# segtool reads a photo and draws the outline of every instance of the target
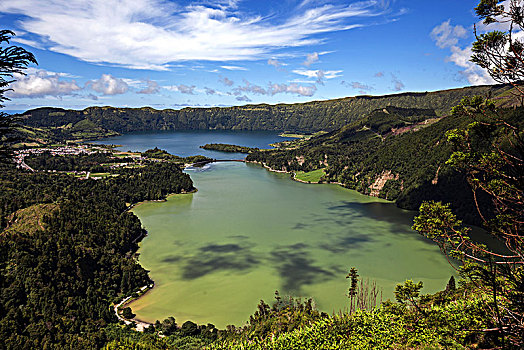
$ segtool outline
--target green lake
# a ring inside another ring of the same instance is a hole
[[[276,289],[283,295],[313,297],[319,309],[328,312],[337,312],[346,307],[348,281],[345,277],[350,267],[357,267],[361,276],[377,282],[382,289],[384,299],[392,298],[395,285],[408,279],[424,281],[424,292],[434,292],[444,288],[453,271],[436,245],[410,230],[414,213],[398,209],[393,204],[363,195],[336,185],[312,185],[295,182],[286,174],[272,173],[258,166],[240,163],[215,163],[203,169],[188,171],[198,189],[198,193],[172,196],[165,202],[147,202],[132,209],[149,232],[141,245],[139,262],[148,270],[156,288],[131,305],[138,319],[153,322],[173,315],[179,324],[187,320],[224,327],[229,324],[243,325],[255,310],[260,298],[271,303]]]
[[[423,292],[428,293],[443,289],[454,271],[436,245],[410,230],[414,213],[398,209],[394,204],[359,194],[336,185],[310,185],[293,181],[288,174],[272,173],[259,166],[241,163],[223,162],[209,165],[202,169],[188,169],[198,193],[172,196],[165,202],[147,202],[132,209],[150,234],[141,242],[139,262],[148,270],[156,287],[130,306],[140,320],[152,322],[174,315],[179,325],[188,319],[201,324],[212,323],[221,328],[229,324],[240,326],[246,323],[261,299],[271,304],[276,289],[283,295],[313,297],[319,310],[336,313],[348,304],[346,295],[349,284],[345,277],[350,267],[357,267],[362,278],[374,281],[382,288],[384,300],[392,298],[395,285],[409,279],[425,282]],[[127,134],[98,142],[121,145],[122,150],[142,151],[157,146],[179,156],[200,154],[219,159],[238,159],[246,156],[202,150],[199,146],[209,143],[228,143],[253,147],[268,148],[268,144],[283,140],[276,132],[218,131],[164,131]]]

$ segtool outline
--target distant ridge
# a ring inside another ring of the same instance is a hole
[[[136,131],[171,130],[265,130],[299,132],[333,131],[365,116],[375,110],[391,106],[405,108],[431,109],[439,116],[447,115],[452,107],[459,103],[462,98],[475,95],[490,96],[499,100],[501,104],[511,105],[516,103],[510,93],[511,85],[488,85],[429,92],[409,92],[380,96],[363,96],[349,97],[331,100],[292,104],[281,104],[275,105],[263,104],[228,107],[194,108],[156,110],[150,107],[136,108],[101,107],[89,107],[83,110],[70,110],[46,107],[30,110],[21,114],[26,126],[41,128],[59,128],[66,138],[66,133],[85,131],[96,129],[98,133],[124,133]]]

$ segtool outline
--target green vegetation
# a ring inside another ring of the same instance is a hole
[[[278,135],[281,137],[294,138],[304,138],[308,136],[304,134],[293,133],[289,133],[285,132]]]
[[[170,349],[185,350],[199,350],[204,348],[213,342],[217,338],[218,330],[212,325],[197,325],[189,321],[185,323],[180,327],[176,323],[174,318],[170,318],[151,326],[143,333],[133,331],[130,328],[112,324],[105,328],[104,332],[108,341],[103,350],[137,349],[160,350]],[[162,333],[162,337],[158,336]]]
[[[242,146],[233,145],[229,144],[222,144],[218,143],[220,144],[207,144],[199,147],[206,150],[211,150],[223,152],[236,153],[251,153],[259,150],[258,148],[254,148]]]
[[[324,181],[326,174],[323,168],[309,172],[305,172],[301,171],[296,172],[294,178],[297,180],[310,183],[319,183],[323,181]]]
[[[421,295],[422,282],[407,281],[395,289],[396,303],[388,301],[377,308],[353,307],[369,296],[358,289],[356,269],[350,270],[350,312],[330,315],[317,312],[311,300],[282,299],[278,294],[272,307],[262,301],[246,326],[219,331],[212,325],[199,326],[189,321],[178,327],[173,317],[159,322],[141,334],[120,326],[108,305],[152,282],[135,258],[139,242],[146,233],[137,217],[128,211],[128,205],[139,201],[164,199],[168,194],[193,190],[192,181],[175,163],[187,160],[158,149],[143,152],[156,161],[139,168],[121,168],[97,181],[83,180],[61,173],[26,173],[7,165],[0,168],[0,332],[2,347],[16,349],[86,348],[181,349],[449,349],[484,348],[518,349],[523,347],[524,256],[522,247],[524,108],[496,109],[512,104],[508,85],[416,94],[411,93],[379,97],[366,96],[298,105],[265,105],[225,108],[172,110],[92,108],[77,112],[45,107],[22,114],[27,126],[15,130],[14,120],[1,113],[0,136],[2,143],[0,158],[5,159],[15,138],[23,137],[26,142],[45,142],[87,138],[139,130],[194,129],[290,130],[309,132],[328,129],[329,133],[281,150],[263,152],[254,150],[247,159],[265,163],[272,168],[297,172],[297,179],[337,181],[365,193],[395,200],[400,207],[413,208],[423,203],[413,228],[440,245],[444,253],[461,261],[464,280],[457,289],[453,277],[445,290],[434,295]],[[494,31],[479,36],[473,46],[473,61],[489,71],[498,82],[509,82],[523,99],[522,85],[524,44],[512,36],[513,27],[524,29],[524,22],[519,2],[481,0],[475,11],[488,24],[499,21],[511,22],[509,33]],[[13,73],[21,73],[29,62],[36,62],[33,55],[20,48],[0,48],[0,103]],[[96,167],[99,159],[111,164],[109,155],[55,158],[45,154],[27,160],[39,169],[62,168],[66,171]],[[471,240],[469,231],[453,212],[471,221],[481,221],[492,235],[505,243],[509,253],[500,253]],[[0,43],[8,42],[13,33],[0,30]],[[443,117],[459,100],[463,100],[450,117]],[[498,102],[470,96],[491,94]],[[134,316],[129,308],[124,308],[125,317]]]
[[[328,132],[323,131],[319,131],[317,132],[312,134],[306,135],[300,135],[303,137],[299,137],[293,140],[287,141],[283,141],[272,144],[270,145],[273,147],[281,149],[292,149],[297,148],[304,144],[307,141],[314,137],[317,137],[325,134]],[[288,137],[294,137],[292,136],[285,136]],[[282,136],[286,134],[284,134],[279,135]]]
[[[412,280],[398,286],[397,304],[387,300],[380,308],[359,309],[350,313],[342,313],[334,315],[321,314],[311,306],[311,300],[302,302],[291,299],[283,301],[278,295],[272,307],[262,301],[258,307],[258,311],[251,317],[248,325],[242,328],[229,327],[217,342],[212,344],[208,349],[404,349],[462,349],[489,344],[490,338],[485,336],[481,330],[486,326],[485,316],[491,306],[485,297],[477,292],[473,285],[465,285],[455,290],[453,278],[445,290],[434,295],[419,295],[422,283],[413,284]],[[360,298],[367,298],[357,291]]]
[[[469,117],[462,115],[454,115],[436,120],[431,111],[388,107],[373,112],[361,120],[356,121],[336,131],[302,141],[297,147],[250,153],[246,160],[265,164],[273,169],[291,172],[308,172],[324,169],[326,181],[341,183],[346,187],[357,190],[362,193],[395,201],[399,207],[416,211],[424,200],[433,200],[451,203],[452,207],[460,217],[470,223],[480,223],[471,190],[464,175],[454,169],[446,162],[452,154],[452,147],[447,141],[446,132],[458,128],[466,127],[470,122]],[[503,110],[504,120],[518,126],[524,123],[521,116],[524,111],[523,107]],[[480,198],[481,205],[485,206],[490,204]]]
[[[18,46],[9,46],[10,41],[15,34],[11,31],[7,30],[0,30],[0,108],[4,107],[3,102],[10,99],[4,94],[9,91],[9,85],[12,81],[14,74],[20,74],[25,75],[24,71],[30,63],[37,63],[33,54]],[[19,120],[15,117],[0,111],[0,162],[2,162],[12,155],[11,145],[19,141],[18,135],[14,130],[17,125]]]
[[[46,204],[36,204],[27,208],[21,209],[12,214],[7,217],[8,227],[4,230],[2,234],[10,235],[10,233],[21,232],[27,233],[29,235],[33,234],[41,230],[45,230],[45,218],[51,216],[58,207],[56,204],[50,203]]]
[[[91,107],[81,111],[55,108],[39,108],[28,111],[20,116],[26,127],[45,129],[49,137],[61,140],[92,137],[96,134],[105,135],[135,131],[162,130],[267,130],[286,131],[296,133],[313,133],[321,130],[330,131],[336,130],[369,114],[375,110],[393,106],[404,108],[425,109],[438,116],[447,115],[453,106],[459,103],[463,97],[478,95],[491,95],[495,97],[501,96],[500,101],[509,105],[515,104],[511,95],[500,96],[512,88],[506,85],[480,86],[424,93],[405,93],[382,96],[362,96],[301,104],[257,105],[223,108],[187,108],[180,110],[157,110],[150,108],[131,108]]]
[[[160,149],[156,147],[154,149],[150,149],[142,153],[142,156],[150,159],[154,159],[168,161],[178,164],[189,164],[203,162],[207,161],[211,161],[211,159],[207,157],[199,155],[186,157],[181,157],[171,154],[164,150]]]
[[[507,249],[501,252],[471,239],[471,229],[465,226],[453,213],[449,206],[441,202],[429,201],[422,204],[420,208],[420,215],[415,218],[413,229],[438,243],[442,250],[461,263],[464,274],[486,292],[494,306],[489,313],[496,338],[503,348],[521,348],[524,344],[524,310],[521,303],[524,298],[524,251],[522,234],[524,206],[522,201],[524,190],[524,133],[520,124],[509,122],[491,101],[480,98],[466,99],[453,112],[468,116],[474,121],[465,128],[452,130],[447,133],[448,138],[455,146],[447,164],[465,173],[473,191],[475,203],[479,203],[481,196],[487,197],[493,205],[488,210],[482,205],[476,206],[483,224],[490,234],[504,244]]]
[[[492,305],[486,318],[492,325],[491,332],[496,344],[505,349],[522,349],[524,345],[524,238],[523,234],[524,192],[524,129],[521,120],[507,120],[506,114],[492,100],[479,97],[463,99],[461,103],[453,109],[453,114],[467,117],[471,120],[467,126],[448,131],[447,138],[454,146],[453,152],[446,163],[465,174],[474,194],[474,200],[483,225],[490,234],[505,245],[506,250],[502,252],[474,241],[470,236],[470,229],[459,220],[447,204],[431,201],[423,203],[420,208],[420,215],[416,218],[412,228],[439,244],[443,252],[461,262],[463,274],[488,296]],[[524,29],[521,3],[517,1],[506,2],[481,0],[475,10],[489,30],[492,23],[504,23],[509,29],[508,33],[495,30],[477,36],[473,48],[472,61],[488,71],[495,81],[511,83],[514,87],[516,97],[524,101],[524,95],[521,78],[524,74],[524,42],[513,33]],[[491,201],[492,207],[488,210],[478,204],[482,195]],[[519,111],[520,119],[523,113]]]
[[[116,318],[109,306],[113,302],[151,282],[146,272],[134,259],[139,242],[146,234],[136,216],[127,211],[128,203],[165,198],[167,194],[193,190],[189,176],[182,173],[178,166],[168,163],[153,163],[143,168],[133,169],[119,169],[119,176],[100,180],[83,180],[59,173],[26,173],[4,166],[0,172],[0,224],[2,229],[9,226],[0,236],[0,333],[4,347],[14,349],[57,348],[64,347],[81,349],[102,347],[106,342],[103,326],[115,322]],[[16,217],[15,224],[9,223]]]
[[[54,156],[48,151],[38,154],[33,154],[25,158],[25,162],[32,168],[36,170],[76,171],[104,172],[108,169],[108,165],[115,163],[120,163],[127,162],[131,163],[135,160],[131,158],[115,158],[112,153],[108,152],[104,153],[98,152],[90,154],[70,155],[60,155]],[[103,163],[107,163],[104,166]]]

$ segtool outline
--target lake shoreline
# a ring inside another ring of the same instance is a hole
[[[160,282],[143,294],[125,302],[125,307],[131,307],[136,315],[131,321],[152,324],[169,316],[204,324],[210,320],[221,328],[231,324],[242,324],[251,313],[256,299],[271,300],[275,289],[287,288],[294,280],[282,267],[296,262],[295,255],[284,255],[289,249],[309,257],[313,268],[306,281],[297,285],[298,295],[312,295],[325,310],[337,309],[346,301],[338,290],[345,290],[344,277],[340,280],[334,276],[345,276],[342,272],[348,260],[347,251],[377,240],[376,236],[367,237],[367,231],[387,230],[394,222],[396,233],[405,233],[411,222],[402,219],[401,213],[374,203],[376,198],[351,190],[347,194],[345,184],[326,181],[319,183],[337,185],[331,187],[292,185],[288,178],[307,184],[317,184],[317,177],[301,178],[301,173],[270,168],[268,164],[244,160],[245,163],[254,163],[257,167],[218,165],[210,167],[211,172],[191,171],[190,164],[185,164],[185,172],[190,175],[201,195],[170,199],[174,194],[166,195],[164,199],[149,201],[164,204],[141,206],[148,201],[139,202],[128,208],[145,224],[147,232],[135,241],[141,241],[138,263],[155,273],[152,279]],[[229,285],[243,286],[243,275],[249,273],[257,277],[253,282],[257,287],[246,291],[233,302],[228,299],[231,294]],[[363,275],[373,278],[379,276],[379,283],[386,290],[393,290],[392,278],[382,276],[376,271],[378,263],[371,265],[361,262]],[[244,158],[245,154],[223,155],[219,153],[205,155],[211,158],[232,160]],[[397,250],[387,247],[398,244],[399,239],[392,239],[393,235],[384,235],[385,247],[397,255]],[[226,259],[234,259],[234,264],[206,269],[209,264]],[[233,225],[220,221],[228,215],[238,215],[246,219],[237,219]],[[169,140],[157,145],[176,154],[175,145]],[[169,291],[163,281],[177,281],[176,294]],[[189,140],[186,136],[183,151],[188,152],[187,142],[194,142],[194,150],[201,143],[201,139]],[[283,176],[264,175],[263,168],[274,173],[291,174]],[[232,278],[222,284],[223,280],[221,273],[231,274]],[[232,309],[227,303],[234,304],[235,313],[217,311]],[[281,255],[290,257],[287,262],[274,259]],[[188,249],[169,244],[186,242]],[[415,277],[402,274],[395,281]],[[188,231],[178,238],[178,227]],[[225,142],[222,137],[205,142]],[[200,233],[194,236],[188,228],[193,228]],[[428,285],[433,289],[439,276]],[[196,272],[194,266],[204,268],[202,273]],[[272,265],[260,264],[267,259],[271,261]],[[130,142],[128,149],[134,149],[136,143]],[[153,211],[165,205],[168,210]],[[222,306],[217,307],[214,299],[219,299]],[[209,297],[202,291],[213,290]],[[144,142],[143,148],[154,147]],[[178,260],[181,256],[186,257],[186,262]],[[262,241],[279,243],[265,245]],[[190,288],[199,287],[197,294]],[[296,264],[299,273],[304,268]],[[278,218],[269,221],[263,217]],[[329,236],[318,235],[314,232],[320,232]],[[190,212],[189,220],[183,217]],[[209,236],[201,231],[214,233]],[[329,262],[323,262],[329,254]],[[306,242],[296,246],[297,241]],[[401,224],[407,229],[398,229]],[[200,314],[209,314],[209,319]],[[255,213],[251,216],[251,206]],[[361,260],[354,259],[356,265]],[[268,189],[267,184],[275,185]],[[327,221],[320,222],[316,217]]]
[[[247,161],[246,159],[245,163],[247,163],[259,165],[271,172],[280,173],[291,174],[290,178],[295,181],[298,182],[306,184],[331,184],[338,185],[344,188],[348,188],[342,183],[338,182],[316,182],[306,181],[296,178],[296,172],[290,171],[277,170],[270,167],[265,163],[256,161]],[[365,194],[364,194],[360,193],[363,195],[370,196]]]
[[[116,315],[119,320],[123,321],[127,324],[132,324],[130,323],[135,321],[136,325],[135,329],[140,332],[143,332],[145,329],[154,324],[149,322],[144,321],[138,318],[126,319],[118,313],[118,308],[122,307],[126,307],[137,301],[142,298],[148,294],[154,289],[156,285],[155,281],[151,279],[152,283],[151,285],[145,286],[145,292],[144,292],[134,299],[130,296],[126,297],[119,303],[114,306],[114,310]],[[190,191],[183,191],[179,193],[171,193],[166,195],[164,199],[156,200],[147,200],[136,203],[129,206],[126,211],[131,212],[135,208],[146,203],[158,203],[167,202],[169,198],[177,195],[193,194],[199,191],[195,188]],[[140,242],[147,237],[149,233],[148,234],[147,230],[145,235],[139,237]],[[135,262],[140,263],[137,258]],[[144,287],[142,287],[142,292],[144,289]],[[148,274],[149,277],[149,271]]]

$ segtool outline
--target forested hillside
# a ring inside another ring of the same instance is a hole
[[[136,262],[135,255],[139,242],[146,234],[138,218],[127,210],[130,204],[145,200],[163,199],[167,194],[193,190],[190,177],[182,173],[178,166],[170,163],[158,163],[139,168],[117,170],[117,176],[96,180],[79,179],[63,173],[27,173],[4,166],[0,172],[0,231],[0,297],[0,348],[15,349],[52,349],[56,348],[87,349],[100,348],[106,342],[103,327],[118,320],[109,306],[114,301],[151,282],[146,271]]]
[[[426,109],[439,116],[445,115],[464,97],[478,95],[499,97],[501,104],[512,103],[511,96],[505,95],[511,87],[505,85],[481,86],[422,93],[405,93],[382,96],[361,96],[332,100],[312,102],[302,104],[258,105],[249,105],[240,107],[218,108],[188,108],[180,110],[157,110],[150,108],[89,107],[81,111],[56,108],[39,108],[25,112],[22,116],[24,125],[35,128],[46,128],[46,132],[58,139],[85,138],[99,137],[104,134],[123,133],[134,131],[165,130],[203,130],[212,129],[243,130],[270,130],[300,132],[333,131],[361,118],[374,110],[392,106],[406,108]]]
[[[439,119],[429,110],[406,109],[391,107],[374,111],[368,115],[333,132],[293,144],[285,149],[254,152],[248,155],[247,160],[262,163],[273,169],[291,172],[310,172],[322,168],[326,174],[322,181],[327,182],[337,182],[366,194],[380,197],[395,201],[399,207],[416,211],[424,200],[442,201],[451,204],[460,217],[471,223],[478,223],[477,210],[474,203],[471,190],[463,174],[459,174],[446,164],[452,152],[452,147],[447,141],[446,132],[456,128],[463,128],[473,120],[465,116],[455,115]],[[514,125],[522,125],[523,107],[515,109],[506,109],[505,114],[506,120]]]

